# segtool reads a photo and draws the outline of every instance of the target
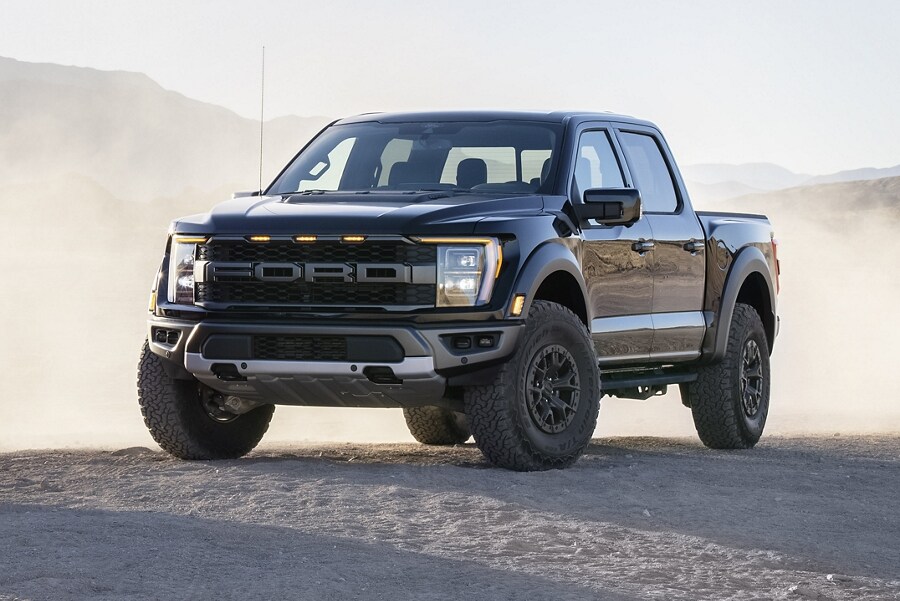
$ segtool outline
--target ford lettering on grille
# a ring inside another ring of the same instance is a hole
[[[240,281],[257,280],[263,282],[290,282],[301,280],[305,282],[334,283],[350,282],[395,283],[429,283],[434,281],[429,270],[419,270],[409,265],[397,263],[287,263],[265,262],[256,263],[242,262],[212,262],[198,261],[195,265],[195,279],[196,283],[227,281]]]

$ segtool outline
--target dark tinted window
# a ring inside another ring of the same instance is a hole
[[[628,132],[624,132],[619,135],[619,139],[626,157],[636,188],[640,191],[643,209],[652,212],[674,212],[677,208],[678,201],[673,181],[667,165],[656,140],[649,135]]]
[[[604,131],[587,131],[581,135],[575,165],[575,186],[579,195],[586,190],[594,188],[620,188],[624,186],[621,170],[612,147],[608,134]]]

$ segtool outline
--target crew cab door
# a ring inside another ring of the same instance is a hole
[[[705,325],[702,311],[705,286],[705,234],[687,198],[668,148],[659,132],[652,128],[633,125],[623,125],[614,131],[624,155],[631,184],[641,192],[642,208],[652,231],[654,245],[651,264],[654,282],[654,291],[652,305],[653,339],[650,351],[650,360],[667,361],[691,360],[699,356]]]
[[[653,337],[651,314],[653,293],[653,277],[650,264],[652,233],[646,217],[630,225],[602,225],[591,219],[581,222],[583,241],[582,266],[591,314],[591,334],[600,364],[642,363],[648,360]],[[626,188],[623,172],[610,128],[602,124],[586,124],[578,133],[570,178],[570,192],[573,203],[583,203],[582,191],[594,188]]]

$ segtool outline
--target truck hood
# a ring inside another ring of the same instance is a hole
[[[478,222],[488,217],[541,214],[543,207],[542,196],[511,194],[485,194],[429,192],[425,193],[373,193],[369,194],[333,193],[295,196],[284,200],[279,196],[235,199],[221,203],[208,213],[183,218],[175,222],[175,232],[190,234],[260,234],[283,235],[306,234],[368,234],[417,235],[432,233],[447,235],[472,234]]]

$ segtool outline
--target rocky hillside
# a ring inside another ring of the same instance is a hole
[[[222,107],[200,102],[163,88],[143,74],[29,63],[0,57],[0,181],[37,184],[59,177],[88,177],[120,199],[144,201],[179,195],[191,190],[207,192],[228,184],[231,188],[254,189],[258,185],[259,123],[242,117]],[[322,127],[327,119],[288,117],[267,122],[265,177],[270,179],[308,138]]]

